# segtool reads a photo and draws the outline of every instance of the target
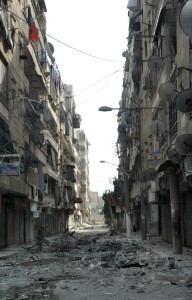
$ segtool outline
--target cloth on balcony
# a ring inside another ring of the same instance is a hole
[[[32,20],[29,26],[29,39],[34,42],[37,41],[39,37],[39,33],[37,27],[36,29],[36,25],[34,21]]]

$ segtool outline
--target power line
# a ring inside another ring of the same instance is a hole
[[[114,60],[102,58],[88,53],[78,49],[67,44],[56,38],[55,38],[48,34],[46,34],[47,36],[60,43],[78,52],[93,58],[105,61],[118,63],[121,62],[123,61],[121,61]]]
[[[95,94],[91,96],[86,99],[85,99],[76,105],[76,107],[78,107],[83,104],[89,100],[94,98],[95,97],[104,89],[111,79],[110,77],[107,81],[108,82],[104,82],[106,83],[99,89],[100,90],[95,93]]]
[[[46,35],[46,36],[51,38],[61,44],[73,50],[88,56],[93,58],[105,61],[118,63],[123,61],[120,61],[109,59],[104,58],[96,56],[81,50],[69,45],[66,43],[48,34],[41,30],[42,29],[37,28],[38,31],[42,33],[40,34]],[[1,7],[19,19],[24,22],[28,24],[28,22],[24,19],[19,16],[11,11],[3,5],[1,3],[0,6]]]
[[[123,67],[122,67],[117,70],[113,72],[101,79],[92,84],[84,89],[76,93],[73,97],[75,97],[75,96],[80,94],[81,93],[82,93],[87,90],[101,82],[111,76],[115,75],[115,74],[123,69]]]

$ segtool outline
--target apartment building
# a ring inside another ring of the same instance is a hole
[[[190,12],[192,16],[191,1],[157,1],[153,0],[145,1],[133,0],[128,2],[128,10],[129,24],[127,42],[127,48],[122,54],[125,60],[122,96],[118,118],[118,148],[119,162],[125,172],[120,171],[120,175],[124,184],[123,198],[128,210],[134,230],[141,232],[144,240],[148,235],[155,236],[161,235],[165,241],[173,242],[173,249],[176,254],[182,251],[182,246],[192,246],[191,232],[192,226],[191,217],[192,213],[191,190],[191,110],[190,106],[192,93],[191,86],[191,57]]]
[[[77,167],[79,157],[75,147],[75,131],[80,128],[81,117],[76,112],[72,85],[63,84],[54,54],[54,46],[47,40],[46,31],[46,4],[44,0],[22,0],[14,1],[0,0],[0,21],[1,25],[0,40],[0,154],[0,248],[15,244],[23,244],[34,240],[40,227],[46,227],[47,235],[51,235],[63,232],[68,225],[69,219],[74,212],[79,201],[80,189],[77,185],[77,173],[81,171]]]
[[[89,221],[90,219],[90,193],[89,184],[90,186],[89,179],[89,155],[88,157],[89,151],[89,147],[90,145],[86,136],[84,130],[77,130],[76,134],[77,140],[77,151],[79,155],[80,159],[79,164],[79,169],[81,170],[80,181],[80,187],[81,185],[80,192],[80,196],[82,200],[80,215],[80,217],[81,221],[85,223]]]

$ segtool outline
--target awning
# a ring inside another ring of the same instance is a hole
[[[168,159],[163,159],[159,160],[157,159],[155,160],[150,160],[146,162],[146,167],[149,168],[155,168],[157,170],[161,164],[165,163],[167,160]]]
[[[157,172],[158,173],[163,172],[168,168],[172,166],[175,166],[175,163],[172,161],[168,159],[161,159],[163,160],[159,160],[149,161],[148,164],[149,165],[152,167],[153,165],[153,167]]]

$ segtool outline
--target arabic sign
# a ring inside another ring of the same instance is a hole
[[[158,166],[166,162],[168,160],[164,159],[161,159],[163,160],[151,160],[146,162],[146,165],[147,167],[152,166],[150,167],[154,166],[152,167]]]

